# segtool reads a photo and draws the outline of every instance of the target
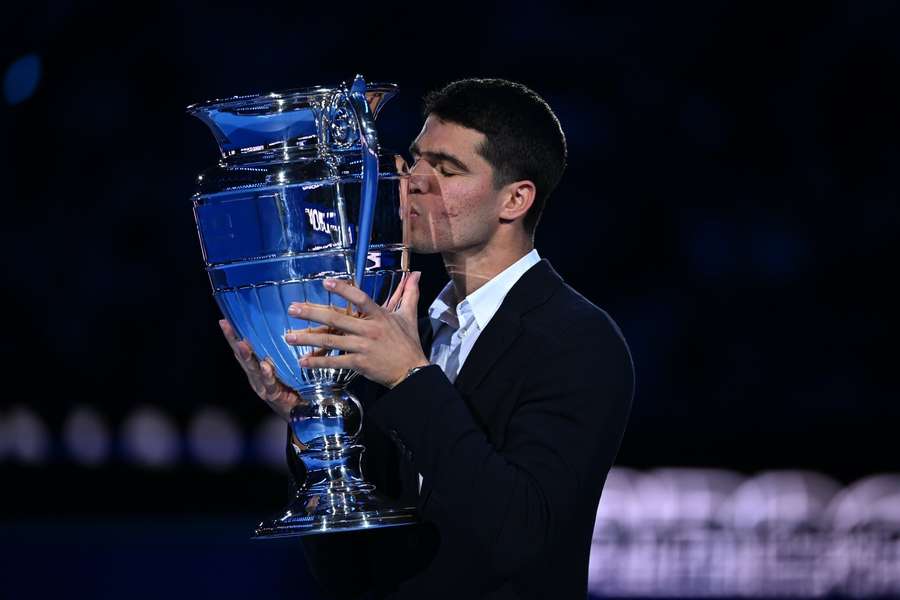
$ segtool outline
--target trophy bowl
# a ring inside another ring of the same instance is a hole
[[[357,441],[362,422],[362,406],[345,388],[358,374],[348,369],[300,368],[299,358],[310,351],[337,356],[341,351],[287,345],[285,333],[323,325],[288,315],[287,308],[294,302],[318,303],[352,313],[345,300],[323,288],[325,278],[343,278],[351,281],[383,306],[408,271],[407,210],[403,161],[379,148],[374,120],[385,102],[398,92],[396,84],[368,84],[358,75],[350,86],[314,87],[211,101],[190,106],[187,112],[205,122],[214,134],[223,158],[198,177],[198,188],[192,199],[199,238],[215,301],[240,337],[249,343],[260,360],[269,359],[281,381],[298,392],[302,402],[291,412],[292,447],[307,475],[282,515],[257,525],[253,538],[270,538],[414,524],[414,508],[395,505],[378,493],[362,474],[361,459],[365,449]]]

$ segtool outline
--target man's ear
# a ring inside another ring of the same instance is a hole
[[[536,191],[534,183],[528,179],[507,184],[503,189],[499,217],[503,222],[510,222],[524,217],[534,202]]]

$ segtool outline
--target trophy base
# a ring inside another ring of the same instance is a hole
[[[354,531],[410,525],[418,523],[414,507],[396,507],[372,489],[360,489],[347,493],[310,490],[298,495],[283,514],[279,517],[261,522],[255,529],[250,539],[269,539],[312,535],[346,531]]]

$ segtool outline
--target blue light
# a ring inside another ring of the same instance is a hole
[[[809,245],[802,236],[789,230],[771,227],[759,226],[755,232],[751,245],[751,258],[757,271],[770,278],[776,279],[789,277],[804,267],[810,254]]]
[[[40,57],[35,54],[28,54],[13,62],[7,70],[4,79],[4,95],[7,102],[12,106],[28,99],[34,94],[41,77],[42,66]]]

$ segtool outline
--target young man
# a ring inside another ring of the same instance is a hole
[[[331,592],[350,597],[367,591],[370,597],[423,598],[585,598],[592,529],[601,490],[619,447],[632,402],[634,379],[630,354],[619,329],[608,315],[567,285],[533,246],[534,232],[545,203],[563,173],[566,156],[565,138],[555,114],[537,94],[522,85],[492,78],[456,81],[425,98],[425,125],[409,149],[414,160],[409,177],[410,247],[418,253],[441,253],[450,281],[429,308],[429,316],[417,323],[418,273],[404,279],[400,311],[389,311],[377,305],[361,291],[336,280],[334,291],[362,308],[362,320],[310,305],[291,307],[294,314],[335,327],[344,335],[298,334],[289,343],[344,349],[341,357],[303,357],[304,367],[353,367],[365,377],[359,396],[366,409],[367,477],[381,489],[417,503],[421,526],[303,538],[312,571]],[[256,392],[286,419],[298,396],[276,380],[269,364],[257,362],[246,342],[237,342],[227,322],[221,324]]]

